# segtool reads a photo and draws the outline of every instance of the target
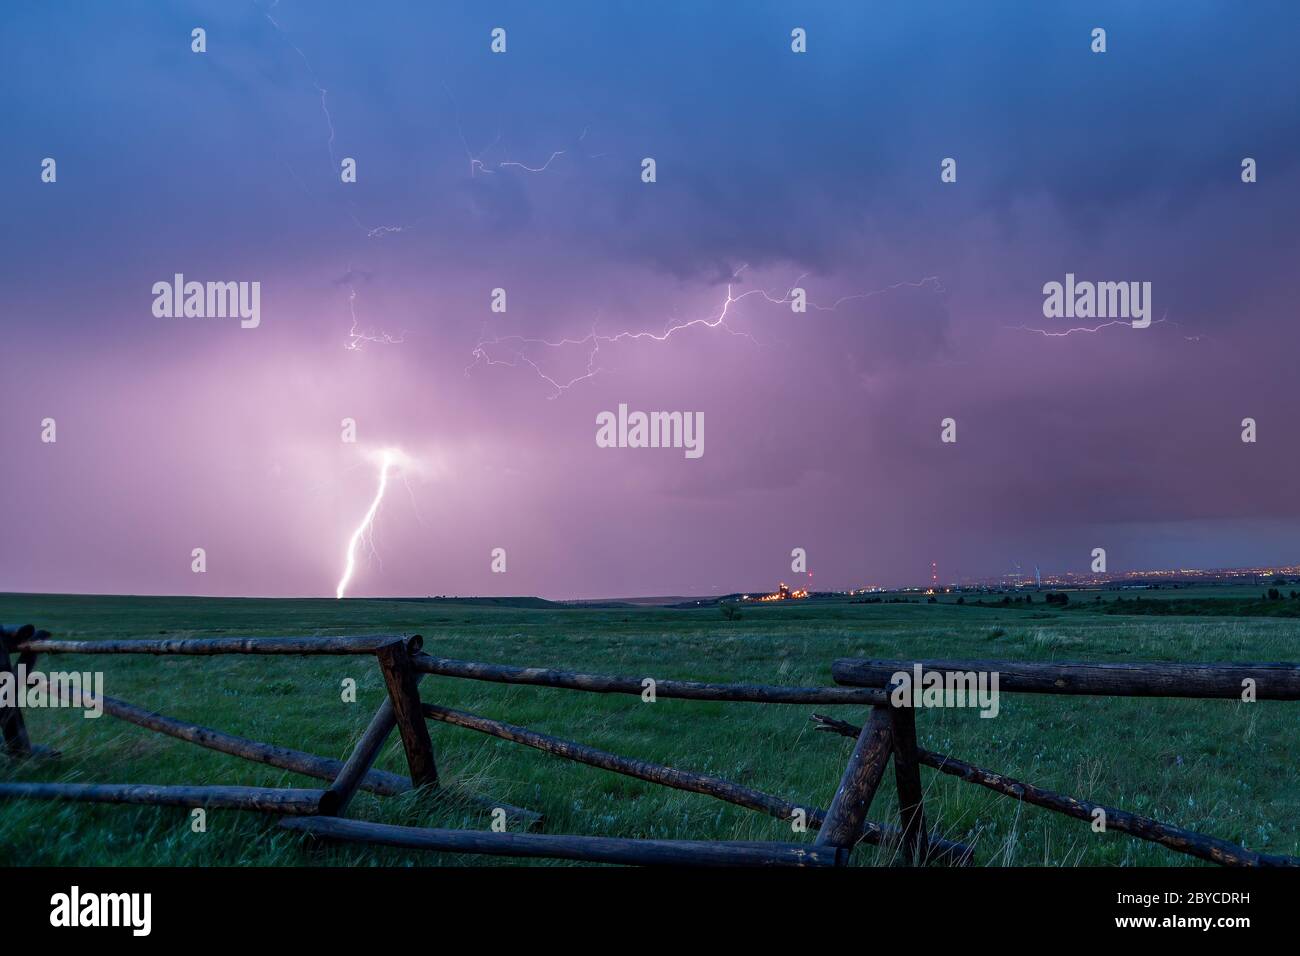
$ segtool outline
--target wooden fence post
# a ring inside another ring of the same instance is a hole
[[[31,742],[22,716],[21,709],[16,702],[11,707],[0,703],[0,732],[2,732],[4,752],[11,757],[19,758],[30,757],[32,753]],[[25,689],[19,682],[18,675],[11,663],[8,643],[11,636],[7,632],[0,639],[0,680],[12,680],[15,695],[21,695]],[[25,629],[31,631],[30,625]]]
[[[396,724],[396,719],[391,699],[385,697],[344,765],[326,791],[322,803],[322,814],[342,816],[364,777],[370,770]]]
[[[889,705],[878,705],[872,708],[870,717],[861,732],[815,843],[850,849],[858,842],[866,815],[881,779],[892,750],[891,712]]]
[[[894,762],[901,825],[903,830],[902,848],[906,865],[924,865],[929,855],[928,838],[923,807],[923,790],[920,774],[920,764],[916,740],[914,709],[910,706],[891,707]]]
[[[394,719],[401,737],[409,766],[412,787],[437,787],[438,779],[432,746],[418,691],[416,672],[411,667],[410,656],[404,641],[395,641],[377,649],[376,654],[388,691]]]

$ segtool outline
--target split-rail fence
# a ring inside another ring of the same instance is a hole
[[[884,846],[886,859],[905,864],[971,864],[973,845],[944,838],[926,827],[922,765],[1030,804],[1092,822],[1102,810],[1107,827],[1217,864],[1241,866],[1298,866],[1300,858],[1269,854],[1132,813],[1060,794],[917,746],[914,706],[899,705],[892,681],[900,671],[999,675],[999,692],[1154,697],[1237,698],[1249,681],[1257,700],[1300,701],[1300,664],[1028,663],[1001,661],[884,661],[840,659],[831,668],[836,686],[802,687],[653,680],[655,698],[803,705],[852,705],[868,708],[863,726],[814,713],[815,727],[856,741],[829,808],[790,800],[714,776],[636,759],[420,699],[419,684],[425,675],[591,692],[642,695],[648,679],[454,660],[425,654],[421,636],[227,637],[77,641],[57,639],[28,625],[11,630],[0,628],[0,671],[43,679],[33,666],[40,655],[76,654],[223,655],[373,655],[380,669],[388,694],[345,761],[246,739],[103,696],[96,701],[109,716],[197,745],[327,782],[319,788],[0,782],[0,797],[251,810],[277,815],[281,827],[320,839],[443,852],[562,859],[609,864],[723,866],[844,866],[859,844]],[[589,766],[721,800],[817,831],[813,841],[761,842],[642,839],[533,832],[544,824],[540,813],[476,796],[475,803],[504,813],[505,831],[396,826],[348,818],[345,814],[358,789],[389,797],[415,789],[436,792],[440,782],[428,724],[430,720],[486,734]],[[58,753],[31,743],[20,707],[0,707],[3,753],[12,759],[56,758]],[[899,824],[870,822],[867,813],[892,759],[898,796]],[[372,768],[394,728],[399,733],[410,777]],[[96,703],[83,691],[81,705]]]

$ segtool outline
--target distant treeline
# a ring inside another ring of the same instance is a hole
[[[1285,592],[1275,587],[1261,593],[1259,599],[1244,599],[1239,597],[1169,598],[1125,597],[1121,595],[1105,602],[1100,594],[1094,595],[1091,601],[1081,600],[1082,595],[1076,594],[1073,605],[1067,592],[1046,592],[1041,602],[1035,600],[1033,594],[1027,593],[1019,596],[1003,595],[1000,600],[967,600],[962,595],[954,604],[977,607],[1022,608],[1034,607],[1040,603],[1075,610],[1098,610],[1105,614],[1187,616],[1300,617],[1300,592],[1293,590]],[[932,596],[928,602],[937,603]]]
[[[967,601],[964,595],[958,598],[955,603],[959,605],[970,605],[980,607],[1024,607],[1036,605],[1033,593],[1027,592],[1021,595],[1003,595],[1000,600],[996,599],[986,601],[983,597],[972,601]],[[1067,606],[1070,600],[1068,592],[1046,592],[1043,596],[1041,603],[1052,605]],[[931,598],[932,604],[936,600]]]
[[[1120,614],[1233,616],[1250,617],[1300,617],[1300,593],[1292,590],[1285,594],[1275,588],[1271,588],[1258,599],[1222,598],[1153,599],[1137,598],[1128,601],[1122,598],[1106,603],[1101,609],[1107,614]]]

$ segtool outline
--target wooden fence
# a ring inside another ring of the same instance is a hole
[[[1223,865],[1300,865],[1300,859],[1266,854],[1144,817],[1054,793],[917,746],[914,708],[892,703],[892,676],[919,663],[926,671],[999,673],[1001,692],[1235,698],[1243,680],[1253,680],[1260,700],[1300,700],[1300,664],[1049,664],[990,661],[836,661],[832,671],[837,687],[798,687],[653,680],[655,697],[768,704],[845,704],[870,707],[865,726],[815,714],[816,728],[854,737],[856,744],[828,809],[779,797],[717,777],[630,758],[494,719],[421,701],[418,685],[425,675],[603,693],[642,695],[648,680],[455,660],[424,654],[421,636],[251,637],[91,641],[61,641],[28,625],[12,631],[0,628],[0,671],[16,673],[15,662],[31,672],[39,654],[268,655],[373,655],[381,671],[388,694],[345,762],[263,743],[165,716],[108,696],[64,703],[101,706],[107,715],[210,749],[327,781],[321,789],[0,782],[0,798],[29,798],[254,810],[279,815],[281,827],[322,839],[446,852],[564,859],[613,864],[724,866],[844,866],[858,844],[884,845],[904,864],[971,864],[972,847],[927,831],[920,767],[929,767],[1037,806],[1089,821],[1102,809],[1109,828]],[[632,839],[528,832],[542,825],[540,813],[475,796],[476,804],[505,812],[506,832],[391,826],[344,817],[358,788],[383,796],[439,788],[438,769],[428,728],[429,719],[505,739],[561,758],[734,804],[818,831],[813,842],[753,842]],[[19,707],[0,707],[4,752],[14,760],[58,756],[29,740]],[[892,758],[898,795],[899,825],[871,822],[866,815]],[[372,765],[395,728],[400,735],[410,777],[374,770]]]

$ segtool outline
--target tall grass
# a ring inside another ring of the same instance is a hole
[[[422,633],[429,651],[446,656],[666,678],[828,685],[830,662],[837,656],[1127,660],[1295,660],[1300,624],[1288,619],[1126,616],[1092,611],[833,602],[746,608],[731,621],[716,609],[545,609],[387,601],[149,599],[0,595],[0,621],[33,623],[69,638],[211,634]],[[1300,704],[1058,697],[1007,694],[996,719],[980,719],[974,711],[924,711],[916,722],[921,745],[1048,787],[1276,853],[1300,854]],[[853,742],[811,730],[808,706],[676,701],[491,684],[430,676],[420,686],[424,698],[633,756],[714,774],[796,800],[828,805]],[[389,798],[360,794],[349,812],[359,818],[405,824],[486,827],[489,819],[462,796],[478,794],[545,812],[548,832],[691,839],[812,840],[784,823],[708,799],[578,765],[462,729],[430,723],[446,794]],[[229,732],[343,759],[383,697],[382,682],[371,658],[59,657],[41,659],[45,669],[103,669],[107,694]],[[0,864],[229,865],[513,865],[511,860],[350,846],[320,847],[276,829],[271,818],[235,811],[211,811],[205,833],[194,833],[184,810],[8,801],[0,804]],[[0,779],[317,787],[317,781],[206,751],[105,717],[89,721],[71,710],[28,711],[33,740],[64,751],[58,763],[0,764]],[[1120,834],[1096,834],[1086,825],[923,769],[928,819],[944,836],[974,841],[979,865],[1185,865],[1191,859]],[[897,819],[893,786],[882,786],[869,816],[881,822]],[[377,766],[405,772],[396,734]],[[888,850],[859,852],[859,863],[888,863]],[[341,700],[344,678],[357,680],[358,702]],[[860,722],[861,708],[815,708]]]

